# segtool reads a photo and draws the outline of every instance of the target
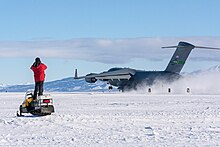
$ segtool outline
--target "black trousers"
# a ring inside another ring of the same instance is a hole
[[[34,99],[38,98],[37,97],[38,94],[38,96],[43,95],[43,87],[44,81],[38,81],[40,82],[35,82],[35,87],[33,100]]]

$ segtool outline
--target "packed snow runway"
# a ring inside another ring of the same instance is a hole
[[[145,93],[140,94],[136,93],[51,93],[54,100],[55,113],[49,116],[38,117],[30,115],[23,117],[16,117],[16,112],[19,106],[22,102],[24,98],[24,93],[0,93],[0,99],[1,103],[0,110],[0,146],[89,146],[216,146],[220,145],[220,95],[152,95]]]

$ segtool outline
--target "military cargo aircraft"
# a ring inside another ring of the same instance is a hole
[[[118,87],[118,89],[124,91],[128,91],[132,89],[136,90],[139,86],[150,86],[154,84],[156,80],[161,80],[167,82],[172,82],[180,78],[181,77],[180,73],[190,53],[194,48],[207,49],[213,49],[220,50],[220,48],[205,47],[199,46],[195,46],[189,43],[185,42],[178,42],[180,43],[176,46],[172,46],[162,47],[163,48],[176,48],[176,49],[169,63],[164,71],[149,71],[139,70],[128,68],[112,68],[107,71],[100,73],[91,73],[84,76],[78,77],[77,70],[76,68],[75,72],[75,76],[74,79],[80,79],[84,78],[86,82],[90,83],[94,83],[98,80],[105,81],[109,83],[110,85]]]

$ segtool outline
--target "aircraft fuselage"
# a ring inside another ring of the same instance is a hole
[[[152,85],[158,80],[166,82],[171,82],[181,77],[178,73],[174,73],[165,71],[147,71],[135,70],[135,74],[130,76],[132,77],[129,79],[123,79],[119,80],[119,79],[108,80],[109,84],[110,84],[119,88],[119,89],[124,91],[125,90],[136,89],[138,85],[139,86],[150,86]]]

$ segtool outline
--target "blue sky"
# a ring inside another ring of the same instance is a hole
[[[92,72],[101,72],[115,66],[120,67],[129,67],[148,70],[164,70],[170,59],[174,50],[161,50],[160,46],[171,45],[175,45],[181,40],[190,42],[196,45],[203,45],[207,46],[220,47],[220,19],[217,18],[220,13],[220,1],[216,0],[209,1],[205,0],[184,0],[184,1],[170,0],[71,0],[0,0],[0,62],[1,70],[0,83],[9,84],[33,83],[33,74],[29,68],[37,56],[41,57],[43,62],[48,65],[46,81],[50,81],[67,77],[73,76],[75,67],[79,69],[79,74],[83,75]],[[194,70],[203,69],[220,64],[219,51],[202,51],[194,50],[191,55],[183,70],[189,72]]]

